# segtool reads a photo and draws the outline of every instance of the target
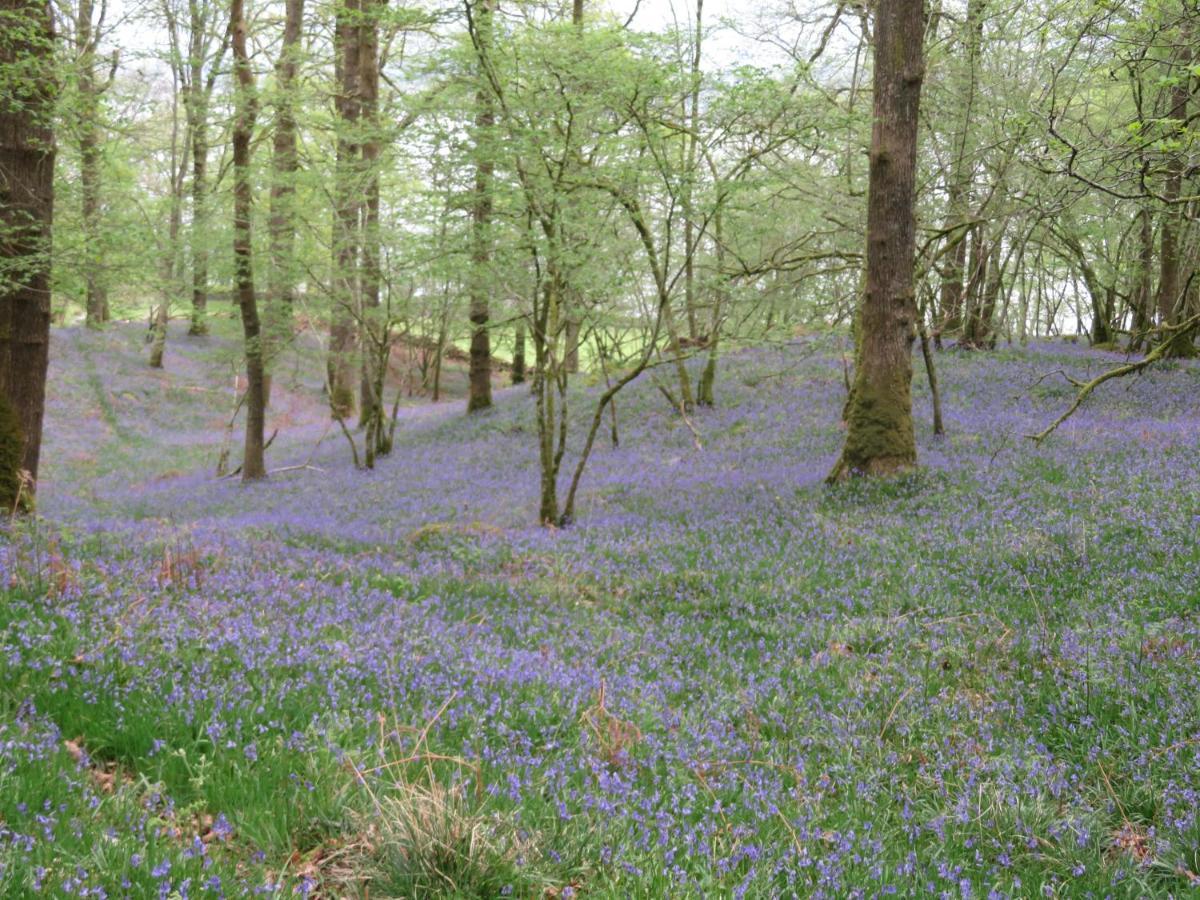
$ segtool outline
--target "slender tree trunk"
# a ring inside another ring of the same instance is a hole
[[[988,259],[986,226],[982,223],[971,228],[969,233],[968,270],[967,281],[962,314],[962,335],[961,346],[968,349],[976,349],[980,346],[977,333],[979,314]]]
[[[670,351],[674,359],[677,376],[680,386],[680,401],[685,411],[692,410],[694,403],[691,382],[685,362],[677,324],[671,304],[667,303],[663,309],[663,321],[668,334]]]
[[[178,72],[173,72],[172,92],[170,158],[170,200],[167,241],[163,250],[161,266],[161,295],[159,303],[152,312],[151,346],[148,361],[151,368],[162,369],[168,333],[171,302],[178,288],[180,247],[179,242],[181,229],[185,171],[187,167],[187,149],[189,141],[186,132],[180,141]]]
[[[1153,290],[1153,269],[1154,255],[1153,232],[1153,219],[1149,207],[1143,207],[1139,212],[1140,236],[1140,246],[1138,268],[1138,281],[1135,290],[1133,336],[1130,342],[1130,350],[1136,351],[1141,349],[1146,334],[1152,326],[1154,301]]]
[[[512,362],[512,384],[517,385],[525,382],[526,376],[526,356],[526,325],[524,317],[517,321],[514,337],[514,350]]]
[[[208,205],[207,162],[208,149],[207,128],[207,109],[203,108],[192,116],[192,215],[191,234],[192,256],[192,302],[191,321],[188,333],[192,336],[202,336],[208,333],[207,311],[208,291]]]
[[[265,387],[262,337],[253,277],[251,139],[257,113],[257,102],[253,77],[247,52],[247,22],[243,0],[231,0],[230,25],[236,82],[235,101],[235,118],[232,135],[234,177],[234,225],[233,248],[236,293],[243,326],[247,375],[246,419],[242,480],[249,481],[265,478],[264,442],[265,420]]]
[[[362,163],[364,202],[362,214],[362,258],[360,276],[362,336],[359,342],[363,348],[362,381],[360,388],[360,420],[379,441],[385,436],[383,425],[383,396],[375,387],[384,383],[387,364],[387,325],[381,320],[380,211],[379,158],[381,149],[378,114],[379,64],[378,22],[382,4],[379,0],[360,0],[362,9],[359,44],[361,114],[363,126]],[[368,460],[373,463],[375,453],[383,449],[378,443],[368,454]]]
[[[607,358],[607,349],[599,330],[594,331],[594,340],[597,350],[597,356],[606,384],[606,390],[611,391],[613,386],[608,367]],[[618,418],[615,395],[613,395],[609,403],[611,425],[610,430],[610,441],[613,449],[618,449],[619,442]]]
[[[567,374],[578,373],[580,366],[580,356],[583,310],[583,297],[578,285],[565,286],[560,298],[562,316],[565,323],[565,347],[562,371]],[[572,22],[578,38],[582,40],[584,32],[584,0],[574,0],[572,11]]]
[[[492,196],[495,117],[493,100],[488,86],[481,86],[476,96],[475,139],[475,176],[472,215],[472,238],[469,317],[472,326],[470,349],[468,413],[489,408],[492,404],[488,290],[490,285]],[[476,26],[479,38],[485,50],[490,46],[497,0],[479,0],[476,4]]]
[[[979,58],[982,44],[983,16],[986,0],[968,0],[962,35],[963,59],[958,64],[964,99],[958,130],[954,137],[955,149],[948,179],[946,229],[952,229],[946,240],[953,242],[945,257],[940,294],[940,323],[935,330],[935,339],[944,331],[957,331],[964,326],[964,277],[967,258],[966,224],[970,216],[971,188],[974,165],[974,143],[972,139],[978,83]]]
[[[917,463],[911,400],[911,353],[917,314],[914,291],[915,223],[915,180],[919,104],[923,75],[924,0],[891,0],[878,6],[875,31],[874,120],[871,145],[868,203],[866,289],[860,320],[860,352],[848,414],[846,445],[830,477],[831,482],[859,474],[883,474],[910,469]]]
[[[700,405],[711,407],[715,405],[715,383],[719,354],[720,332],[723,324],[722,319],[728,289],[722,275],[719,286],[715,289],[705,366],[700,378],[697,401]],[[717,267],[719,272],[724,272],[725,256],[723,225],[723,214],[718,209],[713,216],[714,235],[716,246]]]
[[[338,133],[337,138],[333,235],[333,299],[331,312],[328,372],[331,412],[335,419],[345,419],[353,414],[357,368],[354,364],[357,324],[360,312],[358,277],[360,198],[362,193],[360,155],[358,136],[361,108],[360,73],[360,34],[359,21],[362,11],[361,0],[339,0],[336,13],[335,44],[337,87],[336,107]]]
[[[267,301],[264,361],[268,374],[264,392],[269,403],[270,385],[269,374],[282,347],[291,336],[295,286],[295,236],[297,223],[295,204],[295,181],[298,167],[295,108],[295,84],[300,53],[304,0],[286,0],[283,39],[275,70],[277,95],[273,138],[270,201],[268,224],[271,267]]]
[[[1175,326],[1186,317],[1186,294],[1190,280],[1184,274],[1182,244],[1187,222],[1187,206],[1180,201],[1188,159],[1184,150],[1172,154],[1168,162],[1166,181],[1163,192],[1169,206],[1164,210],[1161,228],[1160,275],[1157,298],[1159,317],[1161,325]],[[1180,27],[1174,63],[1176,83],[1171,91],[1170,118],[1177,121],[1180,132],[1185,135],[1193,83],[1191,68],[1193,57],[1190,24],[1185,21]],[[1180,332],[1169,337],[1170,346],[1163,356],[1174,357],[1194,356],[1196,352],[1192,333]]]
[[[150,368],[163,369],[166,342],[169,324],[169,298],[165,296],[170,287],[164,289],[164,294],[159,303],[154,307],[152,317],[152,333],[151,346],[148,361]],[[164,278],[174,278],[174,266],[164,266]],[[177,240],[177,234],[170,239]]]
[[[922,316],[918,322],[920,344],[931,394],[933,434],[939,436],[945,435],[940,391],[935,362],[927,329]]]
[[[446,342],[448,338],[448,313],[444,305],[437,335],[437,342],[434,352],[431,401],[436,404],[440,401],[442,366]]]
[[[564,368],[567,373],[573,374],[579,372],[579,357],[581,333],[581,323],[579,317],[578,295],[572,298],[577,302],[571,303],[565,328],[565,343]]]
[[[186,110],[188,127],[191,136],[192,168],[191,192],[192,196],[191,248],[192,264],[192,306],[189,336],[201,336],[208,333],[207,311],[208,289],[208,235],[209,207],[207,171],[208,151],[208,108],[213,80],[211,74],[206,82],[205,63],[209,14],[203,0],[189,0],[188,83]]]
[[[94,127],[82,124],[84,132],[79,139],[81,162],[82,223],[85,243],[86,323],[93,327],[109,320],[109,309],[107,289],[104,277],[104,265],[99,248],[101,237],[101,190],[100,151]]]
[[[209,217],[209,189],[208,166],[209,162],[208,110],[204,109],[192,116],[192,321],[186,332],[193,337],[209,334],[209,256],[208,239]]]
[[[182,218],[183,172],[186,163],[182,162],[176,171],[173,162],[171,204],[169,217],[167,243],[163,254],[162,271],[162,296],[154,311],[153,320],[153,330],[149,361],[150,368],[162,369],[167,339],[170,315],[170,302],[176,291],[179,272],[179,240]],[[173,138],[172,156],[176,154],[175,143]]]
[[[693,180],[697,174],[697,161],[700,121],[700,74],[703,32],[702,24],[703,10],[703,0],[696,0],[696,15],[693,51],[691,63],[691,90],[689,94],[689,133],[686,138],[685,182],[683,192],[683,208],[685,219],[685,257],[684,261],[685,303],[689,338],[693,344],[698,340],[695,277],[695,258],[697,247],[697,234],[694,218],[694,193]]]
[[[559,525],[559,507],[557,489],[558,464],[555,449],[555,413],[554,392],[559,376],[555,358],[560,306],[559,295],[560,284],[556,271],[552,268],[545,281],[543,307],[535,318],[534,335],[535,359],[534,387],[538,423],[540,487],[539,522],[543,525]]]
[[[1064,244],[1074,257],[1086,288],[1092,308],[1093,322],[1089,336],[1092,344],[1107,344],[1113,339],[1111,314],[1106,307],[1106,298],[1109,290],[1101,281],[1084,246],[1074,233],[1065,230],[1061,237]]]
[[[974,310],[972,321],[972,342],[975,348],[994,349],[996,339],[995,322],[996,309],[1003,286],[1002,235],[998,233],[991,241],[990,245],[984,252],[984,262],[986,266],[980,299]]]
[[[55,149],[52,128],[54,105],[54,46],[53,23],[49,4],[38,0],[0,0],[0,17],[10,24],[0,29],[0,69],[19,66],[26,75],[14,81],[4,102],[0,102],[0,247],[0,397],[10,405],[20,426],[22,443],[21,468],[31,480],[22,495],[29,501],[38,473],[44,411],[51,311],[49,278],[53,215]]]
[[[85,296],[86,324],[94,328],[109,319],[107,290],[104,274],[104,262],[101,248],[101,201],[100,98],[105,88],[97,82],[95,49],[98,37],[93,30],[94,5],[92,0],[79,0],[75,25],[75,48],[77,56],[79,105],[78,116],[78,146],[80,154],[81,218],[85,250]]]

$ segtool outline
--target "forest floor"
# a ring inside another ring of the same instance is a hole
[[[118,327],[99,335],[71,329],[55,334],[39,521],[11,528],[0,557],[0,896],[241,896],[256,894],[393,897],[1182,896],[1200,887],[1200,365],[1175,363],[1104,387],[1047,443],[1025,439],[1064,409],[1074,394],[1061,372],[1080,378],[1122,358],[1062,343],[940,356],[948,436],[931,437],[923,378],[915,389],[922,470],[909,478],[828,488],[822,482],[841,444],[842,355],[832,341],[810,338],[725,358],[714,409],[695,412],[695,436],[646,380],[619,397],[620,447],[600,446],[587,472],[575,527],[537,528],[536,434],[528,391],[500,390],[496,409],[467,419],[459,402],[404,411],[394,452],[370,472],[353,471],[344,437],[326,427],[316,359],[277,376],[270,467],[294,467],[252,487],[213,476],[232,402],[236,341],[171,339],[165,372],[146,370],[140,333]],[[583,384],[571,401],[581,423],[595,394]]]

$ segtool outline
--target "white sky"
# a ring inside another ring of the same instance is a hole
[[[782,40],[780,24],[783,20],[782,11],[797,6],[814,10],[814,25],[801,29],[812,39],[804,43],[815,43],[833,5],[827,0],[774,0],[738,3],[733,0],[704,0],[703,16],[705,27],[704,67],[709,70],[744,65],[769,66],[787,63],[786,53],[769,43]],[[116,26],[107,43],[122,48],[125,63],[130,64],[133,58],[158,55],[165,48],[165,34],[147,16],[134,14],[134,10],[158,7],[156,0],[109,0],[109,23]],[[603,7],[624,20],[636,11],[631,26],[639,30],[660,31],[678,25],[690,31],[693,27],[697,0],[596,0],[585,0],[592,8]],[[250,0],[250,10],[253,15],[256,0]],[[736,30],[729,27],[730,20],[736,21]],[[310,6],[323,0],[310,0]],[[793,22],[791,30],[799,30]],[[767,40],[753,38],[764,35]]]

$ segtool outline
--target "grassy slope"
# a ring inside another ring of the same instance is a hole
[[[1105,390],[1053,442],[1035,448],[1022,438],[1070,399],[1055,369],[1081,374],[1112,359],[1068,346],[943,359],[949,438],[922,438],[923,473],[905,481],[827,489],[820,483],[839,446],[840,362],[826,347],[806,342],[728,360],[716,409],[696,414],[703,451],[646,383],[620,399],[621,449],[602,448],[588,474],[578,527],[555,534],[531,527],[537,495],[531,408],[523,390],[503,392],[497,411],[466,421],[451,407],[405,410],[395,453],[373,473],[350,472],[341,438],[325,435],[318,385],[292,378],[281,393],[272,465],[313,464],[250,488],[210,477],[229,400],[233,342],[174,343],[165,376],[144,371],[136,333],[57,335],[42,526],[3,547],[0,572],[10,589],[0,622],[0,887],[5,896],[105,886],[110,896],[177,890],[235,896],[275,883],[373,895],[660,896],[1034,895],[1179,895],[1193,888],[1200,865],[1196,802],[1200,705],[1197,524],[1198,367],[1178,365]]]

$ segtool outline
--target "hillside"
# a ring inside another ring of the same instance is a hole
[[[379,897],[918,896],[1178,896],[1200,883],[1195,767],[1200,760],[1200,542],[1200,365],[1178,362],[1105,387],[1054,438],[1037,447],[1023,437],[1057,415],[1074,394],[1058,370],[1078,377],[1122,358],[1062,344],[940,355],[948,437],[930,437],[923,377],[916,378],[921,474],[901,480],[827,488],[822,482],[841,444],[842,364],[839,348],[816,338],[737,354],[723,362],[716,409],[695,413],[698,442],[647,380],[619,397],[620,448],[600,447],[587,473],[576,527],[538,529],[533,403],[523,388],[501,390],[495,411],[467,419],[459,402],[403,408],[394,452],[371,473],[352,470],[343,436],[327,428],[319,383],[289,376],[277,381],[269,466],[294,467],[252,487],[214,477],[213,466],[232,403],[231,341],[173,339],[165,373],[143,368],[139,333],[56,333],[39,527],[0,548],[0,574],[9,586],[0,636],[0,894],[51,890],[243,896],[254,890]],[[582,418],[592,395],[581,389],[572,402]]]

